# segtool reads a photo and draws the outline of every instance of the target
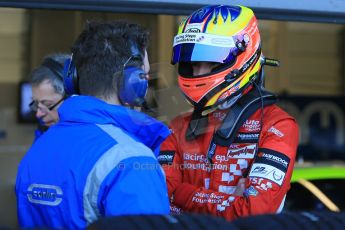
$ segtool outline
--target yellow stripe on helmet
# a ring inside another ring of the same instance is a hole
[[[226,91],[233,87],[235,84],[239,82],[242,78],[239,78],[236,80],[231,84],[220,91],[216,94],[206,103],[205,107],[212,105],[214,105],[222,94]]]
[[[189,20],[190,17],[184,17],[181,21],[179,25],[177,35],[183,33],[183,30],[186,24]]]
[[[241,17],[237,17],[234,21],[231,21],[231,15],[229,11],[228,12],[228,16],[225,21],[220,13],[217,14],[217,16],[214,12],[213,15],[211,19],[206,18],[204,22],[208,21],[207,25],[203,25],[206,26],[206,30],[204,32],[206,33],[218,35],[228,36],[232,36],[243,30],[248,24],[254,15],[253,11],[250,9],[246,7],[238,5],[241,9]],[[185,25],[189,23],[189,16],[188,18],[184,18],[181,22],[179,26],[177,35],[183,33],[183,29],[185,28]],[[212,23],[217,20],[217,24]]]
[[[213,14],[213,16],[211,20],[210,19],[205,32],[207,33],[226,36],[232,36],[236,34],[241,31],[247,26],[254,15],[253,11],[252,10],[248,8],[243,6],[238,6],[241,7],[241,14],[242,16],[237,18],[233,21],[231,21],[231,17],[230,12],[228,12],[228,16],[225,22],[220,12],[218,15]],[[217,24],[212,23],[216,18]]]

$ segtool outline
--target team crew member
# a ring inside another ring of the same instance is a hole
[[[187,100],[194,106],[193,112],[178,116],[169,124],[173,134],[163,143],[159,159],[165,170],[172,211],[177,212],[182,211],[213,214],[231,220],[238,217],[258,214],[279,212],[283,206],[285,197],[290,187],[290,180],[294,164],[298,140],[298,127],[294,118],[275,105],[277,97],[263,88],[263,64],[278,65],[277,61],[265,58],[262,53],[261,40],[256,19],[251,9],[241,6],[216,5],[204,7],[194,12],[180,24],[173,46],[172,64],[178,64],[178,84]]]
[[[65,98],[65,94],[63,80],[63,75],[64,65],[65,61],[70,57],[66,54],[52,54],[46,57],[45,57],[41,65],[32,72],[30,76],[30,82],[32,89],[32,102],[30,103],[30,107],[35,113],[35,115],[38,120],[39,124],[38,128],[35,132],[35,140],[39,137],[51,126],[58,122],[59,118],[57,110]]]
[[[65,62],[64,81],[66,85],[66,93],[71,94],[78,92],[81,96],[73,96],[65,100],[58,110],[60,118],[59,122],[53,126],[40,138],[34,143],[21,162],[17,173],[16,188],[18,217],[21,228],[42,227],[64,229],[83,229],[102,216],[153,214],[169,214],[169,202],[164,174],[157,160],[160,144],[170,133],[168,128],[162,123],[144,114],[123,106],[139,106],[143,103],[148,81],[149,62],[146,50],[148,43],[148,32],[138,25],[119,21],[112,23],[89,22],[72,47],[72,58]]]

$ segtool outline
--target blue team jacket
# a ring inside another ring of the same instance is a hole
[[[160,144],[170,133],[167,127],[162,123],[142,113],[120,106],[110,105],[96,98],[87,96],[75,96],[66,100],[59,109],[60,122],[52,127],[34,143],[22,160],[19,166],[16,183],[18,218],[21,227],[43,227],[76,229],[85,228],[100,216],[146,214],[169,214],[169,204],[164,173],[156,159]]]

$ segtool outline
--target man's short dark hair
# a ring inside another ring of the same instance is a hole
[[[129,64],[140,67],[143,63],[142,60],[149,41],[149,32],[139,25],[130,23],[123,21],[114,21],[112,22],[88,22],[86,26],[75,42],[72,48],[73,60],[76,66],[79,80],[79,84],[80,94],[108,98],[116,93],[116,80],[113,79],[115,75],[122,77],[121,73],[125,62],[132,56],[131,46],[135,46],[142,56],[141,60],[135,59]]]

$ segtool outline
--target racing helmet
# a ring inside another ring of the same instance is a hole
[[[206,6],[194,12],[180,23],[177,34],[174,38],[173,50],[171,63],[174,65],[178,62],[178,82],[179,86],[186,98],[196,109],[200,111],[216,107],[224,102],[236,97],[237,98],[241,96],[244,90],[250,86],[254,80],[258,78],[262,64],[261,49],[261,41],[256,18],[252,10],[243,6],[213,5],[215,6]],[[211,73],[195,76],[193,76],[192,62],[211,62],[217,64],[216,68],[212,69]]]

